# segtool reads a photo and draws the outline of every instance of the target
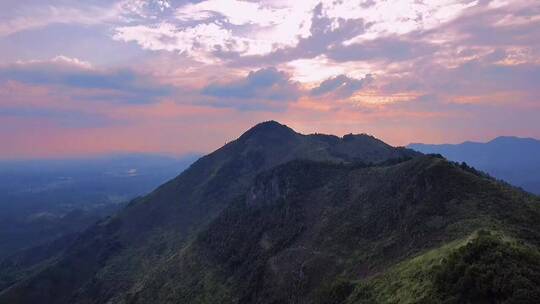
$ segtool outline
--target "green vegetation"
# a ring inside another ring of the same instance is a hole
[[[316,293],[316,303],[321,304],[339,304],[344,303],[351,294],[355,288],[355,284],[351,281],[345,280],[347,279],[337,278],[331,283],[327,285],[321,287]]]
[[[468,240],[459,240],[444,245],[439,248],[431,250],[393,266],[383,274],[378,275],[373,278],[359,282],[347,303],[401,303],[405,304],[420,303],[437,303],[433,283],[433,269],[440,265],[441,261],[454,250],[464,245]]]
[[[484,231],[475,239],[451,254],[434,272],[434,286],[442,303],[537,303],[540,298],[540,254],[538,250],[516,242],[503,241],[499,237]]]
[[[501,234],[481,230],[469,238],[451,243],[430,251],[398,264],[382,274],[358,283],[350,297],[342,303],[437,303],[445,304],[467,303],[536,303],[540,296],[540,253],[537,249],[511,239]]]

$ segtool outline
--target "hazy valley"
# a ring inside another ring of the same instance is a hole
[[[195,160],[197,156],[187,156],[181,159],[156,155],[120,154],[116,155],[76,159],[0,161],[0,258],[12,254],[19,250],[29,248],[81,230],[89,226],[101,218],[112,214],[123,207],[130,200],[151,191],[164,182],[175,176]]]

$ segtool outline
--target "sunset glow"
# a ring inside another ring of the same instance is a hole
[[[4,143],[0,158],[58,157],[119,152],[158,152],[178,155],[193,152],[210,152],[257,122],[274,119],[305,133],[370,133],[394,145],[405,145],[411,142],[460,142],[466,140],[488,140],[501,134],[540,138],[540,2],[532,0],[495,1],[447,0],[442,1],[326,0],[293,1],[277,0],[262,1],[232,0],[175,1],[161,0],[79,1],[49,0],[7,1],[0,2],[0,140]]]

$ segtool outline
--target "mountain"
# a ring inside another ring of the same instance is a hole
[[[181,174],[146,196],[135,200],[114,216],[100,222],[71,240],[66,240],[60,253],[47,254],[47,250],[37,259],[10,260],[0,264],[0,273],[11,273],[13,278],[0,293],[0,303],[364,303],[476,303],[509,302],[532,303],[540,293],[539,267],[540,223],[539,198],[499,182],[469,167],[456,164],[437,156],[428,156],[403,148],[394,148],[368,135],[302,135],[276,122],[265,122],[254,127],[232,142],[197,161]],[[506,280],[496,279],[500,273]]]
[[[318,161],[351,162],[361,160],[367,162],[380,162],[392,158],[404,158],[419,154],[408,149],[396,149],[368,135],[347,135],[342,138],[326,135],[302,135],[276,122],[267,122],[255,126],[236,140],[197,161],[179,176],[161,186],[149,195],[132,201],[129,206],[113,217],[96,225],[79,236],[57,264],[48,268],[32,279],[40,281],[42,276],[63,284],[59,289],[63,291],[50,298],[50,303],[69,301],[73,295],[67,291],[82,290],[76,297],[81,299],[90,298],[104,299],[119,296],[133,288],[157,265],[167,262],[171,255],[181,250],[199,230],[212,220],[228,205],[231,200],[245,192],[256,175],[261,172],[295,159],[309,159]],[[30,298],[36,295],[43,303],[48,297],[41,294],[41,290],[25,293]],[[62,268],[62,278],[54,277],[58,268]],[[78,266],[80,262],[84,266],[81,270]],[[96,277],[104,278],[92,280]]]
[[[461,144],[443,144],[439,145],[419,144],[411,144],[407,147],[424,153],[436,153],[441,154],[450,160],[460,162],[464,162],[476,168],[486,172],[495,177],[506,181],[533,193],[540,194],[540,157],[540,141],[532,138],[506,137],[498,137],[486,143],[472,142],[465,142]]]
[[[85,229],[102,217],[113,213],[134,197],[148,193],[164,182],[175,176],[195,160],[194,155],[176,158],[147,154],[117,154],[90,158],[47,160],[24,160],[0,161],[0,259],[23,249],[33,247],[72,233]]]

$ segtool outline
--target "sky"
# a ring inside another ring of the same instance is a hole
[[[234,139],[251,126],[261,121],[276,120],[304,133],[369,133],[393,145],[405,145],[412,142],[437,143],[456,143],[468,140],[486,141],[500,135],[509,135],[540,138],[540,0],[313,0],[291,1],[205,0],[201,1],[175,0],[70,0],[1,0],[0,8],[0,159],[27,158],[56,158],[119,152],[165,153],[174,155],[209,152]]]

